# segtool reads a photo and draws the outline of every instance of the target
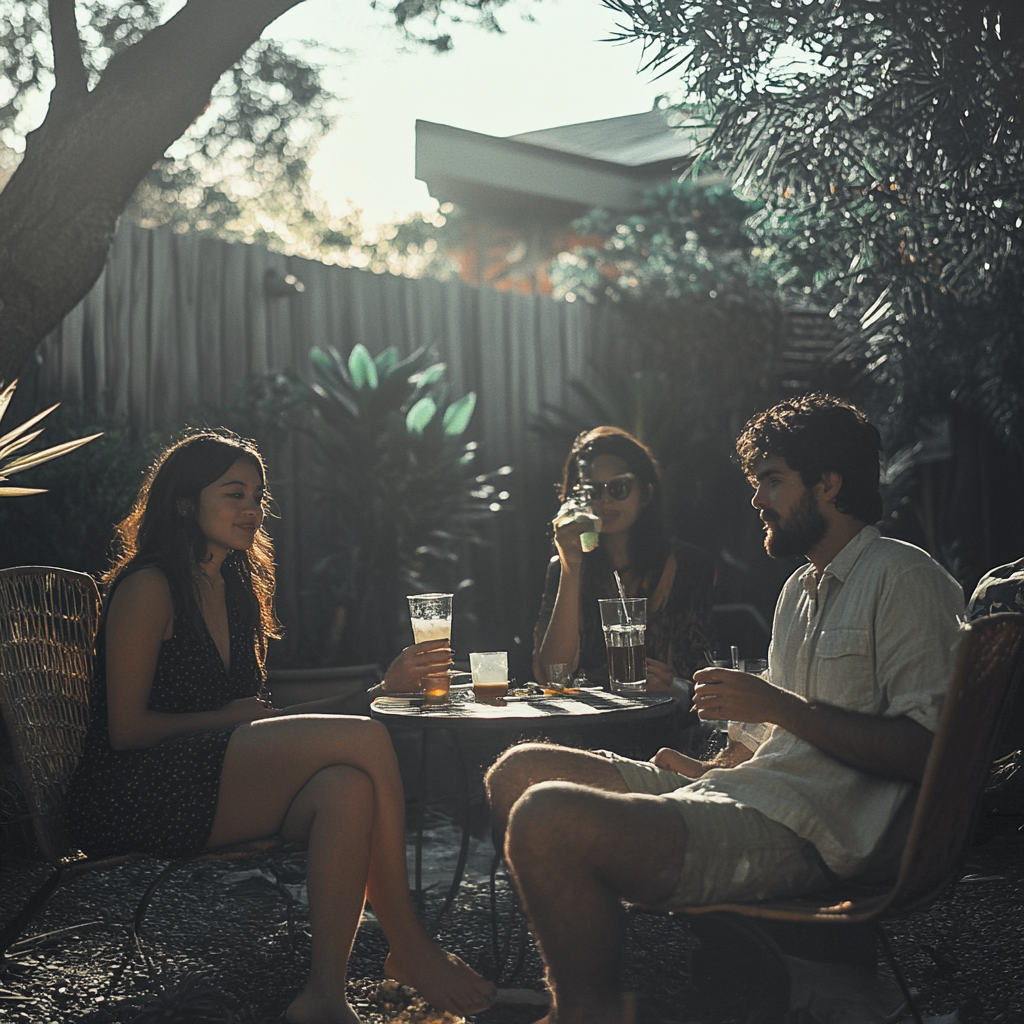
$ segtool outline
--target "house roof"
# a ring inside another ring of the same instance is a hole
[[[416,176],[427,183],[431,196],[469,209],[507,215],[565,220],[596,206],[619,210],[636,209],[646,188],[668,177],[692,155],[704,130],[678,121],[678,116],[660,109],[645,113],[547,129],[506,138],[492,136],[425,121],[416,121]]]
[[[704,130],[687,123],[683,112],[654,109],[643,113],[562,126],[510,136],[514,140],[549,149],[584,157],[616,163],[626,167],[638,168],[653,164],[676,163],[690,157]]]

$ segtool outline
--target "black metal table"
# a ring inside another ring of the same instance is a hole
[[[613,724],[629,724],[670,714],[675,702],[665,694],[649,694],[627,697],[594,689],[583,689],[576,695],[532,697],[509,697],[499,702],[475,702],[471,690],[452,689],[448,704],[426,705],[421,697],[379,697],[371,703],[371,716],[387,725],[413,726],[422,730],[421,765],[418,789],[415,858],[415,887],[417,894],[422,894],[422,835],[426,791],[427,747],[431,737],[441,733],[447,734],[455,751],[462,791],[462,834],[459,856],[446,900],[434,923],[435,929],[452,904],[462,879],[468,854],[470,833],[469,808],[469,781],[461,738],[467,731],[502,730],[526,734],[535,731],[550,735],[563,729]]]

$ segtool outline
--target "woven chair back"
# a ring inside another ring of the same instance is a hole
[[[88,575],[54,567],[17,567],[0,570],[0,706],[8,731],[40,854],[52,864],[75,854],[67,839],[64,818],[64,793],[82,753],[89,718],[88,699],[100,605],[96,582]]]
[[[928,763],[897,883],[888,900],[889,910],[908,910],[931,901],[956,876],[973,830],[980,794],[991,767],[1000,725],[1005,719],[1024,670],[1024,614],[1003,613],[975,620],[965,632]]]

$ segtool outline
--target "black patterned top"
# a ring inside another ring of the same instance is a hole
[[[101,621],[94,678],[90,694],[90,723],[83,756],[68,793],[69,824],[74,841],[91,857],[136,851],[177,858],[205,849],[213,823],[225,750],[234,727],[176,737],[149,748],[116,750],[111,747],[108,730],[104,626]],[[230,673],[226,670],[215,642],[205,626],[200,630],[176,610],[172,637],[162,642],[148,704],[150,710],[169,713],[192,713],[216,710],[233,700],[255,695],[260,687],[261,675],[256,657],[254,631],[242,582],[225,573],[230,645]]]

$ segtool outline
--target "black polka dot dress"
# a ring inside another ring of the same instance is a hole
[[[202,851],[207,845],[214,817],[224,756],[233,727],[175,738],[148,749],[114,750],[108,734],[104,631],[101,627],[90,704],[90,724],[83,755],[68,792],[68,821],[72,840],[91,857],[136,851],[167,857],[181,857]],[[230,674],[225,668],[215,643],[206,628],[197,629],[180,614],[175,615],[173,636],[161,644],[148,707],[155,712],[192,713],[217,710],[232,700],[257,694],[261,677],[256,659],[253,627],[246,622],[245,595],[239,592],[240,582],[229,581],[226,592],[230,639]]]

